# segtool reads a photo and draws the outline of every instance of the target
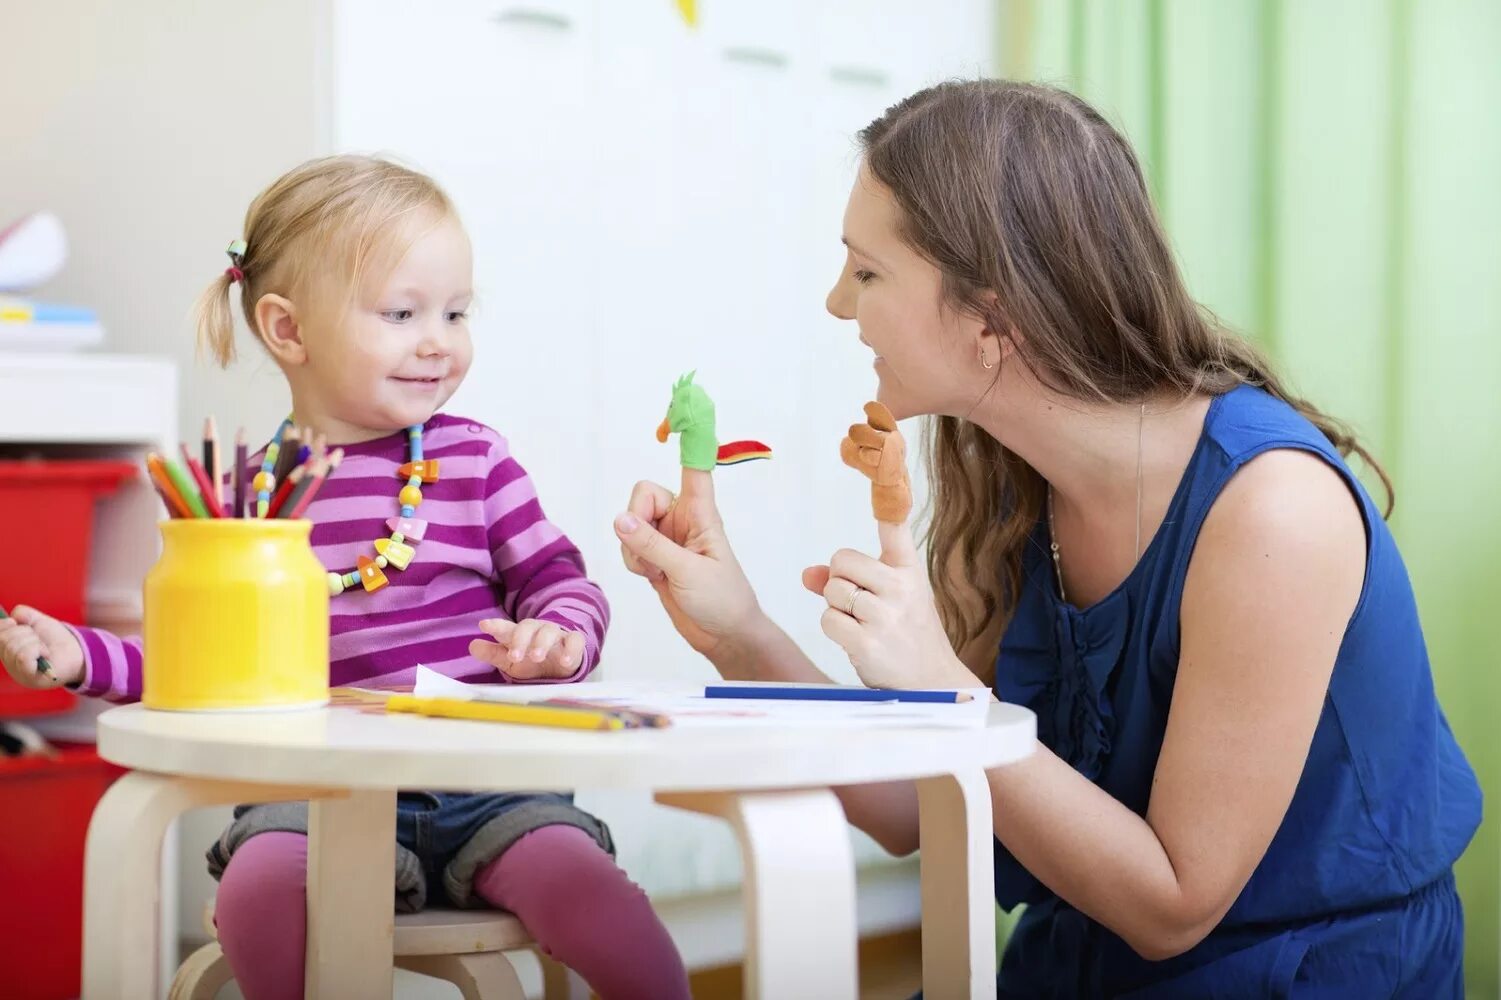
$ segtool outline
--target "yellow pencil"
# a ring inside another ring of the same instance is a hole
[[[427,716],[492,721],[557,728],[612,731],[626,728],[624,722],[617,716],[604,712],[521,704],[482,702],[443,698],[424,698],[404,694],[391,696],[386,703],[387,711],[420,714]]]

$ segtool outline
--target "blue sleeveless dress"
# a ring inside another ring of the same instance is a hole
[[[997,696],[1036,712],[1039,740],[1127,807],[1144,816],[1165,729],[1180,651],[1180,608],[1185,576],[1198,532],[1221,489],[1246,462],[1271,449],[1301,449],[1321,456],[1344,477],[1360,503],[1368,534],[1367,579],[1338,656],[1307,762],[1286,817],[1246,887],[1215,931],[1189,952],[1161,963],[1144,960],[1118,937],[1064,902],[1037,881],[996,841],[994,882],[1001,907],[1028,904],[1002,960],[997,986],[1002,997],[1260,998],[1265,997],[1462,997],[1463,921],[1451,868],[1479,825],[1482,793],[1437,703],[1414,598],[1403,562],[1375,503],[1323,435],[1291,407],[1257,388],[1243,386],[1213,400],[1201,436],[1161,528],[1127,579],[1101,602],[1083,611],[1059,600],[1043,523],[1028,546],[1018,608],[1004,635],[996,672]]]

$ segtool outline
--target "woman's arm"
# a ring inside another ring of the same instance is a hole
[[[1146,817],[1138,816],[1041,745],[1028,760],[990,771],[996,833],[1020,863],[1062,898],[1111,929],[1148,959],[1165,959],[1191,948],[1218,924],[1261,860],[1284,817],[1302,772],[1341,642],[1363,586],[1366,544],[1362,518],[1343,479],[1322,460],[1301,452],[1275,451],[1253,461],[1227,486],[1204,524],[1190,565],[1181,612],[1182,647],[1169,717]]]

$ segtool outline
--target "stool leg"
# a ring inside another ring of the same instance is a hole
[[[408,956],[395,958],[395,964],[405,970],[448,981],[458,987],[464,1000],[525,1000],[525,994],[518,977],[510,962],[501,953],[487,952],[458,955]]]
[[[535,953],[541,967],[543,983],[543,1000],[588,1000],[591,994],[587,985],[579,975],[537,949]]]
[[[221,989],[233,979],[229,965],[217,943],[210,942],[193,953],[176,972],[167,1000],[215,1000]]]
[[[291,800],[340,794],[328,790],[175,777],[138,771],[127,774],[115,782],[96,805],[86,841],[82,996],[88,1000],[133,1000],[159,996],[157,910],[161,891],[159,874],[163,841],[170,822],[187,809],[213,804]]]

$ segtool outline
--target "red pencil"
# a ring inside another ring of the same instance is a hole
[[[186,443],[180,446],[186,465],[201,494],[210,517],[215,518],[224,518],[224,511],[217,491],[213,486],[201,462],[194,458]]]
[[[266,515],[268,519],[280,517],[280,512],[294,491],[299,481],[303,479],[306,473],[306,466],[298,466],[290,474],[285,481],[281,483],[273,497]]]

